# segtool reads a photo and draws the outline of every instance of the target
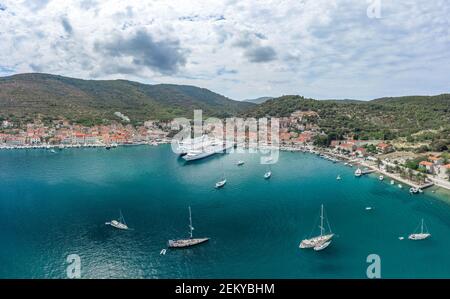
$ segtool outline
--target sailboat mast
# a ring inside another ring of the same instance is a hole
[[[189,224],[190,232],[190,238],[194,237],[193,236],[193,232],[192,219],[191,212],[191,208],[189,205],[189,216],[190,226]]]
[[[323,214],[323,203],[321,206],[321,217],[320,215],[321,220],[320,231],[320,236],[324,235],[323,234],[323,229],[324,231],[323,224],[324,217]]]
[[[423,231],[424,221],[422,217],[421,224],[421,234],[423,234]]]

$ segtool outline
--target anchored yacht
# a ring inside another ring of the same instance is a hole
[[[192,225],[192,220],[191,207],[189,207],[189,238],[185,239],[169,240],[168,243],[169,248],[183,248],[192,246],[200,244],[208,241],[210,239],[208,238],[193,238],[193,232],[194,228]]]
[[[409,235],[408,239],[413,240],[422,240],[426,239],[432,235],[429,233],[427,228],[425,224],[424,224],[424,220],[422,219],[420,224],[421,228],[420,233],[414,233],[410,235]],[[424,232],[424,227],[425,225],[425,230]],[[417,229],[416,230],[417,232]]]
[[[321,207],[320,222],[320,235],[318,236],[307,239],[302,240],[299,246],[301,249],[310,248],[314,248],[316,251],[324,249],[329,245],[329,241],[333,238],[334,234],[335,233],[332,233],[327,219],[325,219],[324,212],[324,208],[322,203]],[[327,220],[328,229],[328,233],[325,233],[324,222],[324,220]]]
[[[126,223],[121,211],[119,211],[119,220],[112,220],[111,222],[107,222],[104,224],[109,225],[110,225],[115,228],[123,230],[127,230],[129,229]]]

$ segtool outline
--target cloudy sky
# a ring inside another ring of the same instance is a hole
[[[207,88],[236,100],[266,96],[277,96],[285,94],[297,94],[320,99],[339,98],[371,99],[375,97],[420,94],[434,94],[450,92],[450,2],[446,0],[217,0],[153,0],[149,1],[91,0],[0,0],[0,76],[29,72],[42,72],[89,79],[128,79],[146,83],[169,83],[194,85]]]

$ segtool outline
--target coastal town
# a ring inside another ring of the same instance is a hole
[[[169,123],[154,121],[146,121],[143,126],[135,127],[129,124],[116,123],[109,125],[105,125],[88,127],[77,124],[71,124],[67,121],[63,120],[54,121],[51,125],[46,125],[39,121],[28,124],[23,128],[18,128],[10,121],[4,120],[1,125],[0,138],[0,149],[19,149],[65,147],[97,147],[114,145],[153,144],[165,142],[170,130]]]
[[[375,171],[405,184],[419,189],[435,185],[450,189],[450,155],[448,151],[419,153],[416,151],[399,148],[394,140],[355,140],[353,136],[347,136],[338,140],[332,140],[327,144],[322,144],[316,141],[327,137],[319,126],[310,120],[319,117],[315,111],[296,111],[288,117],[279,118],[279,141],[281,150],[300,151],[308,151],[327,157],[331,157]],[[174,134],[172,130],[172,123],[152,120],[145,122],[143,126],[135,127],[125,122],[117,122],[112,124],[88,127],[62,120],[53,121],[51,125],[36,121],[23,127],[16,127],[14,123],[4,119],[1,124],[0,137],[0,149],[23,149],[89,147],[104,147],[108,148],[120,145],[134,145],[145,144],[156,145],[169,142]],[[258,138],[255,134],[246,132],[246,141]]]

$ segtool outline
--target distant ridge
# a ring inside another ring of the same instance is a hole
[[[114,116],[114,112],[120,112],[129,117],[132,124],[138,124],[149,119],[157,119],[164,120],[176,117],[185,117],[192,118],[194,109],[202,109],[205,116],[226,117],[235,115],[244,110],[250,108],[253,104],[229,99],[208,89],[185,85],[164,84],[150,85],[124,80],[84,80],[55,75],[38,73],[31,73],[0,77],[0,118],[12,118],[17,121],[28,122],[39,116],[48,120],[59,118],[63,118],[86,125],[101,124],[120,119]]]

